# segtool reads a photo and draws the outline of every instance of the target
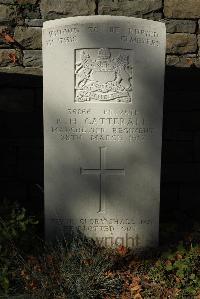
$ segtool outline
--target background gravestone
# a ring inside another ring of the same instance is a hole
[[[44,96],[44,130],[45,152],[45,196],[46,236],[48,240],[65,233],[73,232],[75,228],[79,228],[86,236],[94,238],[99,244],[108,246],[120,244],[136,248],[156,245],[158,240],[159,215],[160,177],[162,127],[162,108],[165,48],[165,24],[141,19],[121,17],[99,16],[97,17],[80,17],[57,20],[44,23],[43,36]]]

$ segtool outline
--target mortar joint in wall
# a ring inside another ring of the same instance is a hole
[[[196,28],[195,32],[197,39],[197,54],[199,57],[200,45],[199,39],[200,29],[199,31],[200,23],[200,19],[198,19],[196,24]]]
[[[99,4],[99,0],[95,0],[95,15],[98,15]]]

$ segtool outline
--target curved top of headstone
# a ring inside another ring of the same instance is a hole
[[[121,16],[101,15],[95,15],[91,16],[79,16],[63,18],[52,20],[47,21],[43,23],[43,27],[44,29],[51,28],[57,26],[61,26],[69,24],[71,24],[79,22],[86,23],[102,21],[106,22],[107,21],[118,21],[125,22],[134,21],[140,23],[146,23],[146,24],[159,26],[159,25],[163,27],[164,30],[165,26],[165,23],[163,22],[156,21],[139,18],[133,17]]]

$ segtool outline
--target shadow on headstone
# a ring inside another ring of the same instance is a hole
[[[14,201],[16,200],[26,207],[29,213],[32,214],[43,216],[43,129],[42,92],[42,77],[38,76],[6,73],[0,73],[0,123],[1,127],[0,134],[1,171],[0,176],[0,198],[5,197]],[[200,105],[200,86],[199,82],[200,74],[200,69],[192,68],[184,68],[166,67],[165,86],[162,161],[161,184],[161,213],[160,218],[161,222],[174,217],[177,221],[181,221],[181,217],[177,218],[175,215],[180,212],[188,218],[188,223],[194,218],[199,220],[199,210],[200,204],[199,200],[200,192],[199,184],[200,178],[200,119],[199,115]]]

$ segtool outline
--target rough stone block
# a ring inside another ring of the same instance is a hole
[[[15,4],[15,0],[0,0],[0,4]]]
[[[26,75],[25,78],[27,78],[23,81],[23,84],[26,84],[24,81],[32,82],[33,85],[34,79],[33,81],[33,76],[35,76],[35,78],[39,78],[36,80],[40,82],[36,84],[42,85],[40,83],[43,72],[42,74],[42,68],[27,67],[25,68],[21,66],[16,66],[11,68],[9,67],[1,67],[0,65],[0,73],[6,74],[10,74],[15,75],[14,79],[20,83],[18,84],[22,84],[18,81],[20,80],[16,80],[16,75]],[[10,78],[14,78],[12,77],[10,76]],[[1,81],[0,84],[1,86]],[[28,76],[29,74],[29,78]]]
[[[42,67],[42,50],[27,50],[23,51],[24,56],[23,57],[23,65],[26,67]]]
[[[0,49],[6,49],[10,48],[8,44],[7,45],[1,37],[0,38]]]
[[[11,112],[29,112],[34,110],[34,94],[33,90],[29,89],[9,88],[4,88],[2,89],[1,90],[0,111]]]
[[[21,64],[22,61],[20,52],[16,50],[12,49],[0,49],[0,67],[13,66]]]
[[[196,65],[197,61],[197,59],[196,54],[190,54],[186,55],[178,55],[180,56],[176,55],[167,55],[166,58],[166,65],[169,66],[179,67],[184,68],[188,68],[192,66]]]
[[[29,4],[34,5],[39,1],[35,0],[17,0],[17,3],[20,5],[27,5],[25,4],[31,5]]]
[[[12,35],[13,31],[12,33],[13,30],[11,26],[7,26],[3,25],[4,26],[0,26],[0,48],[10,48],[10,45],[7,43],[6,42],[2,35],[1,34],[5,32],[10,32],[8,33]]]
[[[20,26],[16,27],[14,36],[16,41],[24,47],[24,48],[29,49],[41,49],[42,45],[42,28],[32,27],[27,27]]]
[[[41,0],[40,9],[41,9],[41,13],[43,18],[48,20],[51,19],[61,18],[70,16],[83,15],[91,15],[95,14],[95,9],[96,7],[95,0],[56,0],[58,1],[52,0]]]
[[[17,15],[16,8],[15,6],[10,6],[2,4],[0,4],[0,21],[1,25],[3,23],[11,23],[15,22],[16,16]]]
[[[152,11],[154,12],[151,12],[147,14],[143,15],[143,16],[145,19],[149,19],[157,21],[159,21],[163,19],[163,15],[162,12],[158,12]]]
[[[191,19],[200,18],[200,1],[198,0],[165,0],[164,3],[164,13],[166,17],[173,18],[182,18],[182,19],[186,18]]]
[[[196,21],[190,20],[167,20],[165,21],[167,32],[170,33],[177,33],[175,32],[184,33],[195,33],[197,24],[196,25]]]
[[[199,52],[198,50],[199,57],[200,55],[200,33],[197,38],[198,44],[198,48]]]
[[[175,33],[173,34],[167,34],[167,46],[166,52],[169,54],[180,54],[191,53],[195,53],[197,49],[197,41],[196,36],[195,34],[179,33]]]
[[[195,64],[196,68],[200,68],[200,57],[196,58]]]
[[[41,19],[25,19],[25,23],[27,26],[34,27],[42,27],[43,25],[43,20]]]
[[[41,18],[41,14],[40,11],[39,6],[35,5],[36,6],[29,6],[31,7],[27,6],[29,7],[24,6],[21,10],[22,10],[22,15],[24,19],[26,18],[30,19],[34,19]]]
[[[100,0],[99,3],[98,9],[98,13],[100,14],[107,15],[105,14],[114,15],[124,15],[128,16],[143,15],[151,12],[155,10],[158,10],[162,8],[162,0],[140,0],[130,1],[126,0],[124,1]]]

